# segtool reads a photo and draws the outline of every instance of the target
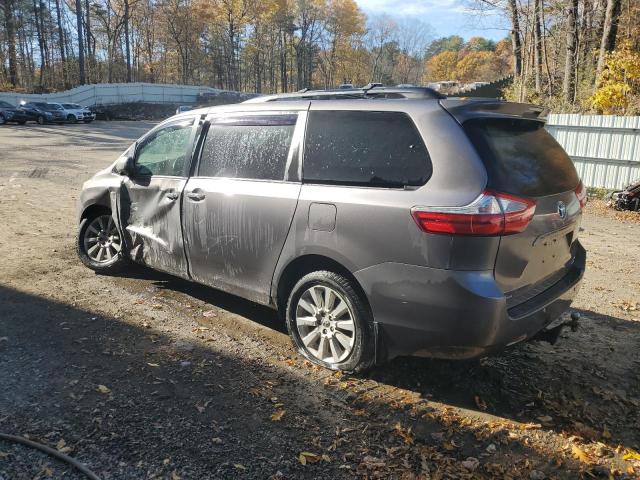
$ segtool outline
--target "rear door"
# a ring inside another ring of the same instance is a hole
[[[187,180],[197,127],[195,116],[167,122],[153,130],[136,145],[134,171],[129,177],[124,177],[120,190],[120,221],[131,257],[155,269],[183,277],[188,277],[188,272],[183,241],[180,206],[183,190]]]
[[[273,272],[289,230],[300,192],[299,156],[306,112],[254,112],[246,114],[236,113],[210,118],[210,123],[201,151],[197,169],[187,183],[184,202],[184,227],[191,277],[198,281],[261,303],[268,303]]]
[[[488,174],[488,189],[533,199],[536,204],[534,218],[522,233],[502,237],[496,261],[495,272],[496,280],[507,294],[508,306],[514,306],[525,301],[551,286],[565,275],[574,258],[581,215],[581,206],[576,191],[581,184],[571,159],[557,142],[544,128],[544,122],[520,118],[494,118],[467,119],[463,126],[481,157]]]

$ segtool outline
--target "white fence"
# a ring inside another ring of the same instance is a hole
[[[565,149],[572,159],[585,185],[592,187],[601,187],[609,189],[622,189],[633,180],[640,177],[640,117],[603,116],[570,114],[551,114],[547,123],[547,129]]]
[[[0,99],[16,105],[23,101],[39,101],[73,103],[89,106],[99,104],[109,105],[133,102],[183,104],[190,104],[195,103],[199,94],[208,94],[214,96],[224,93],[234,95],[241,95],[236,92],[232,92],[206,87],[182,85],[154,84],[148,83],[123,83],[119,84],[98,84],[81,86],[62,92],[46,94],[23,94],[10,92],[0,93]]]

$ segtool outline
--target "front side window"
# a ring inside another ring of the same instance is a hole
[[[191,151],[191,139],[193,128],[193,119],[166,126],[156,131],[142,143],[138,150],[135,165],[136,175],[143,176],[161,175],[168,176],[184,176],[188,167]]]
[[[297,114],[283,114],[281,115],[248,115],[228,117],[215,120],[210,126],[203,146],[198,176],[284,181],[294,131],[297,118]]]
[[[409,116],[401,112],[349,111],[312,111],[309,116],[303,165],[303,177],[305,182],[313,183],[336,184],[394,188],[413,187],[424,185],[430,176],[432,171],[430,158],[421,136]]]

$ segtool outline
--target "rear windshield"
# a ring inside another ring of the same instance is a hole
[[[554,194],[575,189],[580,181],[572,161],[563,149],[545,129],[541,122],[515,119],[472,119],[464,123],[465,130],[480,155],[488,173],[488,187],[504,192],[534,197]]]

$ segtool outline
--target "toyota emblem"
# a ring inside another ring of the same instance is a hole
[[[561,219],[565,219],[567,214],[567,211],[565,203],[561,201],[559,201],[557,205],[557,212]]]

